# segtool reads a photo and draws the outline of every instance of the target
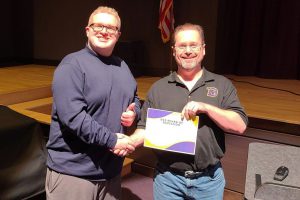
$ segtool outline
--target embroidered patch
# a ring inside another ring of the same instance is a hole
[[[218,94],[218,89],[214,87],[209,87],[205,88],[207,89],[207,96],[212,97],[216,97]]]

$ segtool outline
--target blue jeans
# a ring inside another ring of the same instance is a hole
[[[189,200],[223,200],[223,196],[225,184],[225,179],[223,170],[220,166],[212,176],[205,175],[194,179],[190,179],[179,175],[176,175],[168,171],[160,172],[156,169],[156,174],[154,178],[154,183],[153,190],[154,200],[184,200],[182,199]]]

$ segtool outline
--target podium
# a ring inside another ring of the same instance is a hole
[[[300,148],[286,145],[271,144],[265,143],[250,143],[249,146],[247,168],[245,190],[244,198],[248,200],[299,200],[300,198]],[[275,180],[274,177],[276,170],[281,166],[286,166],[289,170],[288,176],[281,181]]]

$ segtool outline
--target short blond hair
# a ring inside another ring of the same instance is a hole
[[[203,28],[199,25],[189,23],[185,23],[185,24],[177,26],[174,31],[172,38],[172,45],[176,44],[175,43],[175,37],[178,33],[178,32],[186,30],[196,30],[199,34],[202,40],[203,44],[205,43],[204,36],[204,32]]]
[[[117,27],[119,31],[121,28],[121,20],[119,16],[117,11],[114,8],[102,6],[99,6],[98,8],[93,11],[89,18],[88,25],[88,26],[91,25],[91,22],[94,15],[101,13],[105,13],[110,14],[116,17],[117,21]]]

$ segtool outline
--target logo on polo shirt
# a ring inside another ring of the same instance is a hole
[[[205,88],[207,89],[207,96],[210,97],[216,97],[218,94],[218,89],[214,87],[209,87]]]

